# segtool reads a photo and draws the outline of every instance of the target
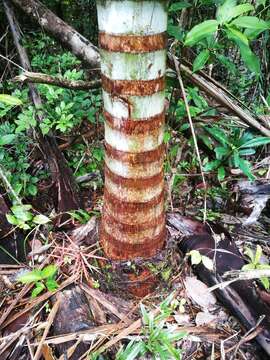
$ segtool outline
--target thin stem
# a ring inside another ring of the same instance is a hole
[[[196,153],[198,160],[202,178],[204,189],[205,190],[204,197],[204,211],[203,220],[205,223],[207,214],[206,195],[206,187],[207,189],[202,163],[199,150],[196,136],[190,111],[185,89],[182,78],[180,72],[178,63],[176,57],[172,55],[174,62],[177,75],[180,87],[183,97],[186,109],[189,122],[191,130],[195,148]]]

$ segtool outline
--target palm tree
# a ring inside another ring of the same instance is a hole
[[[105,178],[104,203],[100,233],[100,239],[106,255],[112,259],[132,259],[136,257],[150,257],[156,254],[162,247],[166,238],[164,204],[164,186],[163,169],[164,147],[163,142],[164,120],[166,51],[167,1],[163,0],[97,0],[102,80],[105,126]]]

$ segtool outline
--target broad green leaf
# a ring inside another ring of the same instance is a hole
[[[0,102],[5,104],[8,105],[15,106],[22,105],[22,101],[16,97],[10,95],[4,94],[0,94]]]
[[[255,149],[251,149],[252,148],[248,149],[245,149],[239,150],[239,155],[242,156],[247,156],[252,155],[256,153]]]
[[[226,31],[228,38],[232,40],[237,44],[240,49],[241,56],[247,67],[253,72],[258,75],[260,72],[260,64],[259,60],[255,54],[252,51],[249,46],[249,42],[248,39],[245,34],[233,28],[229,27]]]
[[[28,211],[33,207],[30,205],[15,205],[11,207],[11,209],[16,218],[20,220],[25,222],[28,221],[32,220],[33,216],[31,212]]]
[[[252,139],[248,141],[239,147],[242,148],[250,148],[262,146],[270,143],[270,137],[259,137]]]
[[[195,26],[187,33],[186,38],[184,44],[186,46],[191,46],[197,43],[201,40],[207,37],[217,31],[218,27],[218,22],[215,20],[207,20]]]
[[[253,40],[257,38],[259,34],[263,32],[265,30],[258,30],[248,29],[246,28],[244,32],[245,36],[250,40]]]
[[[217,17],[216,15],[217,21],[221,24],[223,24],[225,22],[230,20],[230,14],[232,10],[236,6],[237,2],[236,0],[225,0],[223,4],[222,5],[218,7],[217,12]]]
[[[169,35],[174,37],[176,39],[180,41],[183,41],[184,35],[184,31],[179,26],[171,24],[168,24],[168,26],[167,31]]]
[[[248,161],[241,158],[239,158],[239,167],[242,171],[250,180],[254,180],[255,178],[255,177],[252,173],[250,167],[250,163]]]
[[[36,224],[41,225],[46,224],[51,221],[47,216],[40,214],[38,215],[37,215],[33,218],[33,222]]]
[[[41,274],[43,279],[51,277],[53,277],[57,271],[57,266],[55,265],[49,265],[45,267],[41,272]]]
[[[35,270],[28,272],[25,274],[18,277],[18,281],[23,282],[21,283],[28,284],[34,282],[36,282],[40,280],[42,280],[42,275],[40,270],[33,269]]]
[[[254,10],[254,7],[250,4],[242,4],[231,8],[231,9],[228,10],[227,15],[225,15],[226,20],[223,19],[222,23],[228,22],[234,18],[235,18],[243,14],[252,10]]]
[[[197,265],[202,261],[202,257],[199,251],[197,250],[191,250],[189,253],[191,257],[191,264],[193,265]]]
[[[214,149],[214,150],[216,154],[217,159],[220,160],[225,156],[229,154],[230,152],[231,151],[229,147],[227,147],[219,146]]]
[[[175,12],[181,10],[185,8],[191,7],[191,3],[190,5],[189,3],[185,1],[180,1],[182,2],[177,2],[172,4],[169,9],[169,12]]]
[[[214,269],[214,265],[213,260],[206,256],[202,256],[202,262],[203,264],[207,269],[212,271]]]
[[[16,226],[17,224],[18,226],[18,221],[16,217],[15,216],[10,214],[6,214],[7,221],[11,224]]]
[[[229,39],[234,41],[238,45],[242,44],[241,43],[247,46],[249,46],[249,42],[247,37],[241,32],[231,27],[228,27],[226,31],[227,35]]]
[[[193,72],[195,72],[203,68],[204,66],[207,62],[210,56],[210,53],[208,49],[205,49],[198,54],[193,63]]]
[[[53,279],[47,279],[45,283],[48,290],[49,291],[53,292],[54,291],[59,287],[58,283]]]
[[[230,23],[230,25],[232,24],[238,27],[241,27],[249,29],[257,30],[261,30],[263,31],[269,29],[270,27],[269,23],[254,16],[243,16],[237,18]]]
[[[220,181],[224,180],[225,176],[225,170],[223,166],[222,166],[218,168],[218,180]]]
[[[239,151],[237,150],[236,149],[233,153],[233,157],[232,155],[234,166],[238,168],[239,166],[239,159],[240,159],[239,155]]]
[[[230,143],[230,142],[226,134],[223,130],[219,129],[216,127],[205,127],[205,130],[211,134],[217,140],[222,144],[225,145],[229,145]]]
[[[16,137],[16,135],[12,134],[9,134],[1,136],[0,141],[0,146],[2,146],[6,145],[11,144]]]
[[[215,160],[211,161],[206,164],[205,165],[204,167],[204,171],[208,172],[209,171],[215,170],[221,165],[221,161],[219,160]]]
[[[133,360],[137,359],[139,354],[143,351],[144,347],[144,343],[141,341],[138,342],[134,344],[134,342],[130,343],[131,344],[129,348],[128,347],[125,349],[129,351],[127,353],[126,351],[125,358],[127,360]],[[124,360],[124,356],[122,359]]]
[[[36,285],[36,286],[33,290],[31,294],[32,299],[33,298],[36,297],[45,289],[45,285],[41,282],[37,282]]]

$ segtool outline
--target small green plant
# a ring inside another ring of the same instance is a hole
[[[193,265],[197,265],[202,263],[207,269],[212,271],[214,269],[214,265],[213,260],[206,256],[201,254],[198,250],[191,250],[187,255],[191,257],[191,264]]]
[[[19,205],[13,205],[11,208],[11,213],[6,215],[6,217],[9,223],[21,229],[25,230],[29,230],[34,227],[39,225],[43,225],[49,223],[51,220],[46,216],[41,214],[35,215],[31,212],[32,206],[28,204],[21,204]]]
[[[232,130],[232,134],[227,134],[222,128],[215,126],[210,127],[205,125],[204,129],[219,143],[216,147],[213,141],[212,144],[205,144],[215,151],[216,159],[205,164],[204,169],[206,171],[210,171],[217,170],[219,181],[222,181],[226,175],[226,166],[233,168],[239,168],[250,180],[254,180],[256,176],[252,175],[250,162],[243,157],[252,155],[256,153],[255,148],[270,143],[270,137],[256,137],[249,132],[242,133],[239,128],[235,128]]]
[[[45,289],[46,289],[51,292],[56,290],[59,286],[55,278],[58,270],[56,265],[48,265],[42,270],[35,269],[19,277],[18,280],[19,281],[24,284],[29,284],[34,283],[35,287],[32,291],[31,295],[32,297],[36,297]]]
[[[197,71],[203,68],[206,63],[216,55],[217,60],[224,64],[228,63],[224,55],[219,53],[219,49],[222,48],[219,43],[217,33],[221,33],[222,37],[233,43],[239,48],[241,56],[248,69],[258,75],[260,72],[260,63],[258,58],[252,51],[250,47],[250,42],[263,32],[270,29],[270,25],[269,21],[265,21],[255,16],[245,15],[255,10],[254,6],[248,3],[245,3],[238,5],[236,0],[226,0],[217,8],[216,19],[206,20],[192,28],[186,35],[184,45],[187,46],[200,45],[201,49],[202,49],[195,59],[193,65],[193,71]]]
[[[261,263],[262,249],[260,245],[257,245],[256,252],[254,253],[250,248],[246,247],[244,253],[249,258],[250,262],[242,267],[242,270],[248,270],[246,271],[259,269],[260,270],[270,269],[270,265],[268,264],[263,264]],[[260,280],[266,290],[269,290],[270,282],[269,284],[269,279],[266,277],[261,277]]]
[[[124,349],[120,349],[116,356],[116,360],[132,360],[138,357],[146,354],[151,355],[151,358],[156,360],[161,359],[171,359],[180,360],[182,351],[175,347],[174,343],[184,338],[187,333],[183,331],[181,332],[175,332],[165,327],[166,320],[172,313],[174,309],[173,298],[174,294],[172,294],[162,302],[160,306],[160,314],[156,316],[147,312],[145,306],[141,303],[141,312],[144,326],[142,331],[143,335],[143,338],[136,339],[130,342]]]

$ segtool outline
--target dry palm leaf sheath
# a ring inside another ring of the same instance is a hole
[[[106,255],[112,259],[130,259],[136,257],[151,257],[163,246],[166,236],[164,206],[164,190],[163,167],[164,149],[163,142],[165,86],[166,48],[166,34],[167,22],[166,1],[116,1],[98,0],[99,41],[101,50],[101,63],[105,127],[105,145],[106,149],[105,166],[105,183],[104,204],[100,238]]]

